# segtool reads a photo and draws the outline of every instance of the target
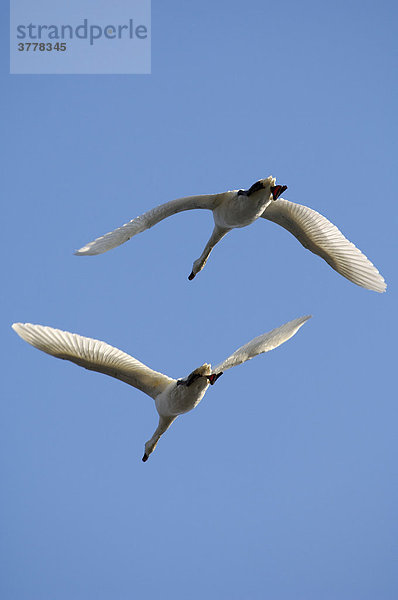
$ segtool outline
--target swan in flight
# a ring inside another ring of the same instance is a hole
[[[292,233],[304,247],[323,258],[332,268],[355,284],[374,291],[383,292],[387,289],[385,281],[376,268],[359,249],[345,238],[338,228],[317,212],[305,206],[288,201],[280,197],[288,186],[276,185],[276,180],[271,176],[256,182],[247,190],[236,190],[215,194],[184,197],[163,204],[135,218],[121,227],[98,238],[75,252],[77,256],[101,254],[124,243],[135,235],[148,229],[171,215],[190,209],[205,209],[212,210],[215,225],[212,234],[201,255],[194,263],[189,279],[192,280],[203,268],[213,248],[231,229],[244,227],[251,224],[260,217],[277,223]]]
[[[11,326],[19,336],[35,347],[55,357],[71,361],[85,368],[112,376],[140,390],[154,399],[159,418],[158,426],[150,440],[146,442],[144,455],[142,459],[145,462],[154,450],[160,437],[170,426],[177,417],[195,408],[202,399],[209,385],[213,385],[225,370],[240,364],[262,353],[272,350],[290,339],[311,316],[305,316],[291,321],[276,329],[255,338],[237,350],[225,360],[214,368],[206,363],[197,368],[184,378],[176,380],[153,370],[126,353],[104,342],[46,326],[16,323]]]

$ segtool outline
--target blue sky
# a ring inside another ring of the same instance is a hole
[[[394,2],[209,2],[195,4],[173,1],[152,5],[152,76],[29,76],[8,75],[8,11],[2,6],[1,110],[2,114],[3,248],[1,427],[1,597],[6,600],[168,598],[388,600],[397,598],[397,406],[395,394],[396,348],[396,81],[394,77],[397,9]],[[212,229],[211,215],[201,211],[178,214],[117,249],[99,257],[77,258],[72,250],[154,206],[180,196],[246,187],[270,173],[288,187],[285,198],[311,206],[332,220],[378,266],[389,286],[386,294],[376,294],[353,285],[308,252],[286,231],[267,221],[230,233],[215,249],[204,271],[192,282],[186,280]],[[153,433],[157,417],[150,400],[132,387],[42,354],[19,339],[9,326],[16,320],[50,325],[107,341],[168,375],[180,378],[205,361],[217,363],[250,338],[303,314],[314,316],[285,346],[226,373],[196,409],[175,422],[146,464],[141,462],[144,443]]]

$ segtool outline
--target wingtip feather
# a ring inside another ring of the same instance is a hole
[[[387,289],[387,284],[384,279],[382,275],[379,272],[379,281],[373,285],[370,289],[373,291],[380,293],[385,293]]]
[[[22,333],[24,332],[26,324],[18,322],[11,324],[12,329],[18,334],[18,335],[22,337]]]
[[[33,345],[32,343],[33,335],[31,335],[35,333],[35,329],[41,326],[35,326],[29,323],[24,323],[18,322],[12,324],[12,328],[17,334],[20,338]]]
[[[95,251],[91,248],[91,244],[88,244],[77,250],[72,253],[76,256],[84,256],[95,255],[100,254],[100,252],[96,251]]]
[[[13,323],[11,326],[14,331],[19,334],[19,330],[22,325],[22,323],[16,322],[17,323]]]

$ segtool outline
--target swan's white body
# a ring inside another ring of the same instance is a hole
[[[202,254],[194,263],[189,279],[193,279],[200,270],[204,267],[212,249],[231,229],[245,227],[261,217],[279,224],[293,234],[305,248],[320,256],[334,269],[349,280],[362,287],[382,293],[387,289],[384,280],[376,268],[356,246],[348,241],[338,229],[324,217],[310,208],[290,202],[273,194],[273,189],[283,187],[275,185],[275,178],[269,177],[256,183],[247,191],[237,190],[216,194],[185,197],[165,203],[145,213],[119,228],[97,239],[78,250],[75,255],[93,255],[100,254],[120,245],[135,235],[151,227],[166,218],[179,212],[192,209],[207,209],[212,211],[215,225],[211,236]]]
[[[262,353],[273,349],[290,339],[310,317],[306,316],[291,321],[276,329],[255,338],[240,348],[213,369],[207,362],[196,369],[184,379],[176,380],[153,370],[129,355],[101,341],[45,326],[29,324],[16,323],[11,326],[20,337],[35,347],[58,358],[69,360],[87,369],[107,374],[125,382],[142,391],[154,399],[159,418],[159,424],[152,437],[145,445],[144,462],[155,448],[160,437],[170,426],[177,416],[192,410],[202,399],[209,385],[214,383],[223,371],[240,364]]]

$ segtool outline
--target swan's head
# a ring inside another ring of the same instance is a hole
[[[252,185],[248,190],[239,190],[237,195],[245,195],[249,197],[259,192],[263,195],[270,200],[276,200],[288,187],[283,185],[276,185],[276,179],[271,176],[267,177],[269,178],[259,180]]]
[[[151,454],[155,449],[158,441],[154,442],[151,440],[150,440],[145,443],[145,450],[144,454],[141,461],[146,462]]]

